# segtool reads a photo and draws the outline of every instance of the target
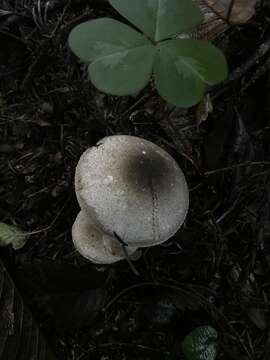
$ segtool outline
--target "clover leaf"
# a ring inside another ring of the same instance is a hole
[[[217,342],[218,334],[214,328],[210,326],[200,326],[187,335],[182,344],[182,349],[186,359],[189,360],[215,360],[217,356],[218,348]]]
[[[94,85],[103,92],[114,95],[132,95],[143,89],[149,81],[153,72],[157,90],[166,101],[176,106],[183,107],[189,107],[199,102],[206,90],[206,86],[215,84],[225,79],[227,75],[227,66],[226,61],[221,51],[206,41],[190,39],[175,39],[177,34],[191,30],[203,20],[199,8],[192,0],[136,0],[136,2],[127,0],[109,0],[112,6],[117,10],[142,32],[118,21],[108,18],[97,19],[80,24],[71,31],[69,38],[69,45],[71,49],[83,62],[87,63],[89,76]]]

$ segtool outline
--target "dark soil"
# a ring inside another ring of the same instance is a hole
[[[40,2],[40,13],[34,0],[0,1],[0,140],[0,221],[15,224],[27,232],[34,232],[23,249],[15,252],[12,248],[0,249],[0,255],[58,359],[83,360],[182,359],[181,343],[186,334],[197,326],[207,324],[216,328],[219,334],[220,349],[218,359],[238,359],[261,360],[270,358],[270,327],[269,323],[270,271],[270,82],[269,50],[263,57],[257,50],[270,36],[270,1],[262,1],[254,18],[244,26],[231,28],[217,39],[217,45],[223,49],[230,65],[230,78],[226,83],[211,90],[214,110],[202,124],[198,124],[198,107],[186,111],[170,108],[163,102],[151,85],[135,97],[112,97],[99,93],[87,79],[84,68],[67,47],[67,37],[71,29],[82,21],[100,16],[117,16],[106,1],[58,0],[50,2],[46,12],[45,0]],[[83,151],[105,136],[115,134],[129,134],[149,139],[162,147],[175,158],[185,173],[190,189],[190,210],[185,224],[177,234],[164,245],[145,250],[141,259],[133,263],[140,275],[135,275],[126,260],[111,266],[96,266],[83,259],[74,249],[71,238],[71,227],[79,210],[74,191],[74,171],[79,158]],[[2,14],[1,9],[6,9],[9,13]],[[257,61],[251,60],[258,53]],[[242,72],[234,72],[239,66]],[[248,60],[251,66],[245,67]]]

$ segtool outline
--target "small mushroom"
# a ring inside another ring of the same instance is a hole
[[[188,211],[189,199],[187,183],[181,169],[173,158],[161,148],[153,143],[138,137],[124,135],[108,136],[99,141],[97,145],[85,151],[82,155],[76,168],[75,181],[75,188],[77,197],[81,210],[73,226],[72,233],[74,244],[79,252],[94,263],[107,264],[115,262],[135,253],[138,248],[153,246],[164,242],[174,235],[182,224]]]

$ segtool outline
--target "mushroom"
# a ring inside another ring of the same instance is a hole
[[[76,219],[72,229],[73,242],[78,251],[85,257],[95,263],[102,264],[113,263],[133,254],[138,248],[154,246],[164,242],[174,235],[183,223],[187,213],[189,202],[188,187],[182,171],[174,159],[163,149],[151,142],[138,137],[123,135],[116,135],[103,138],[95,146],[90,148],[83,153],[76,168],[75,181],[75,190],[81,210]]]

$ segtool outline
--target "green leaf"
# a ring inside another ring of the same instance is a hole
[[[108,0],[111,4],[119,13],[130,21],[134,25],[154,41],[160,41],[178,34],[192,29],[202,22],[202,16],[199,7],[191,0],[138,0],[134,1],[120,0]]]
[[[91,80],[96,87],[101,91],[114,95],[129,95],[137,93],[145,87],[149,81],[151,76],[153,65],[156,49],[151,46],[143,46],[135,49],[113,55],[109,57],[105,57],[94,62],[90,65],[88,69]]]
[[[11,244],[14,249],[17,250],[22,248],[25,244],[29,236],[29,235],[21,231],[20,229],[13,225],[9,225],[4,223],[0,223],[0,247],[6,246]]]
[[[201,326],[192,331],[184,340],[182,344],[182,350],[187,360],[213,360],[217,357],[218,347],[217,342],[218,334],[216,330],[210,326]]]
[[[227,75],[227,63],[221,51],[206,41],[201,40],[181,39],[176,40],[171,40],[160,43],[158,47],[159,48],[154,67],[155,78],[157,89],[162,97],[168,102],[179,107],[191,107],[200,101],[206,89],[206,84],[212,85],[224,80]]]
[[[69,45],[72,51],[82,60],[86,62],[92,62],[88,69],[90,77],[95,86],[100,90],[113,95],[126,95],[133,94],[139,91],[146,85],[150,78],[156,53],[156,49],[146,37],[124,24],[112,19],[106,18],[102,18],[81,24],[74,28],[69,37]]]

